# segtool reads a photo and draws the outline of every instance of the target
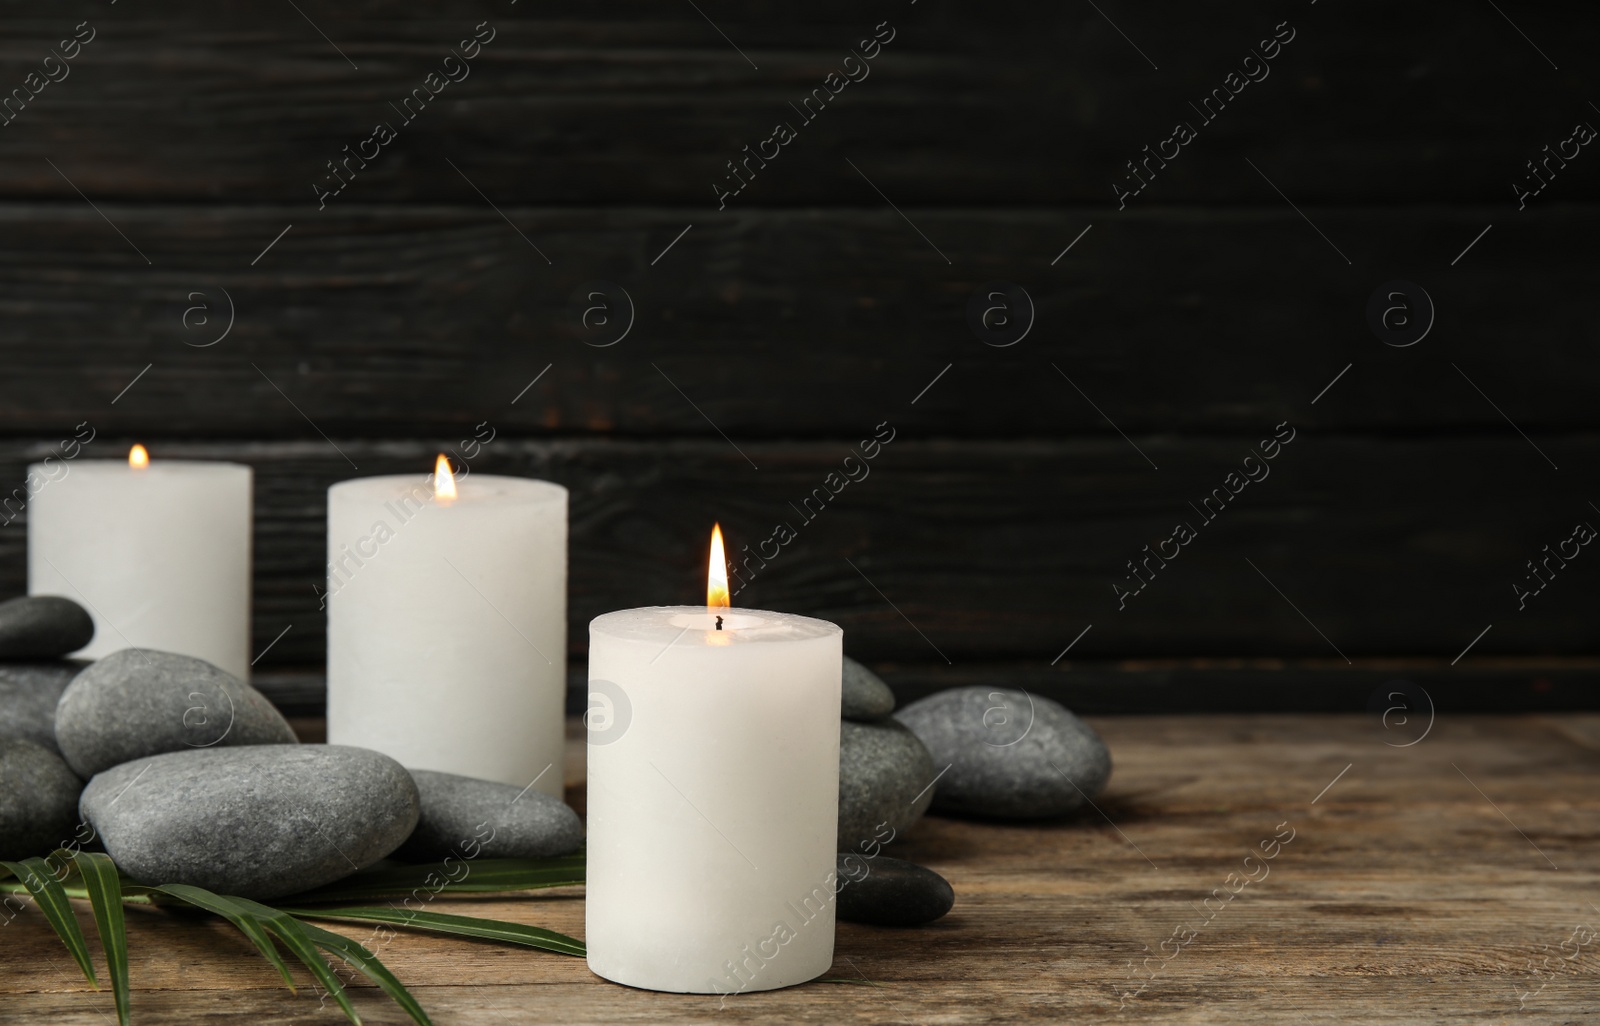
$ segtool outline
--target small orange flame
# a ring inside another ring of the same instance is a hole
[[[448,503],[455,500],[458,496],[457,486],[448,460],[445,455],[441,454],[437,457],[434,475],[434,487],[436,500],[443,503]]]
[[[708,571],[706,605],[710,608],[729,608],[731,604],[728,583],[727,565],[722,534],[719,523],[714,525],[712,533]]]
[[[149,466],[150,458],[147,449],[141,444],[136,444],[131,449],[128,458],[129,466],[136,469],[143,469]]]

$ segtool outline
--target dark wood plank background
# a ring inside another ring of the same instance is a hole
[[[907,696],[949,683],[1013,681],[1092,709],[1355,708],[1394,678],[1422,682],[1456,708],[1593,706],[1597,556],[1579,556],[1520,611],[1524,563],[1587,519],[1600,525],[1593,321],[1600,157],[1581,151],[1520,211],[1511,183],[1595,111],[1600,21],[1573,2],[1458,7],[1351,2],[1214,5],[875,3],[365,3],[359,8],[125,0],[0,13],[0,98],[87,20],[96,38],[0,132],[0,485],[21,486],[25,465],[86,420],[99,432],[88,454],[116,458],[136,439],[162,455],[238,459],[257,467],[256,649],[290,628],[256,668],[286,705],[315,706],[324,491],[345,476],[427,471],[433,453],[488,420],[498,432],[473,470],[545,476],[573,489],[571,642],[579,682],[587,619],[609,608],[696,600],[710,521],[753,548],[881,422],[896,439],[741,595],[740,602],[828,616]],[[1296,441],[1124,611],[1111,586],[1284,420]],[[896,32],[864,80],[848,87],[722,211],[715,197],[728,161],[762,139],[882,21]],[[1295,31],[1264,81],[1250,85],[1121,211],[1113,193],[1126,170],[1285,20]],[[1410,349],[1384,345],[1365,324],[1368,295],[1395,277],[1419,282],[1438,308],[1432,332]],[[969,296],[995,279],[1022,284],[1038,306],[1034,330],[1009,349],[982,345],[965,324]],[[601,349],[577,325],[572,296],[596,279],[625,288],[637,313],[628,338]],[[465,81],[450,85],[409,125],[392,108],[484,21],[495,30]],[[321,210],[326,164],[386,120],[400,135]],[[0,595],[25,588],[25,516],[0,529]]]

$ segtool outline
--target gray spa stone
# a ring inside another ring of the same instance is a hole
[[[85,779],[121,763],[159,753],[227,746],[298,743],[288,723],[265,696],[228,673],[198,658],[152,650],[126,649],[110,654],[82,671],[63,693],[56,714],[56,739],[65,760]]]
[[[94,623],[89,613],[73,600],[65,597],[44,595],[20,597],[0,603],[0,659],[52,659],[78,650],[88,645],[94,635]]]
[[[865,724],[841,720],[840,753],[838,851],[862,851],[862,845],[887,843],[905,832],[928,808],[935,789],[929,786],[936,774],[928,751],[908,729],[893,721]]]
[[[867,667],[846,656],[843,660],[842,687],[842,719],[871,722],[883,719],[893,712],[895,705],[895,697],[889,686]]]
[[[222,894],[265,900],[330,884],[389,855],[411,834],[418,820],[419,794],[410,774],[391,758],[364,748],[322,745],[267,745],[194,749],[163,754],[122,764],[96,776],[84,790],[79,807],[118,866],[146,884],[188,883]]]
[[[880,855],[870,859],[842,851],[837,857],[838,890],[836,915],[840,920],[871,925],[901,927],[922,925],[941,918],[954,906],[954,893],[949,883],[934,871],[910,862]]]
[[[435,771],[410,770],[420,798],[420,817],[415,830],[393,857],[410,862],[435,862],[448,858],[544,858],[570,854],[582,844],[584,830],[576,812],[559,799],[536,790]]]
[[[928,748],[937,767],[949,767],[939,779],[933,803],[935,812],[1008,819],[1056,817],[1075,811],[1104,788],[1113,769],[1109,751],[1093,729],[1058,703],[1023,691],[972,686],[943,691],[914,702],[895,714],[895,719],[909,727]]]
[[[48,662],[0,663],[0,738],[13,738],[29,740],[59,755],[55,734],[55,716],[59,698],[72,680],[88,664],[65,660]]]
[[[47,856],[57,848],[69,845],[78,834],[78,800],[84,784],[57,754],[30,741],[17,739],[0,739],[0,859],[13,860],[36,856]]]

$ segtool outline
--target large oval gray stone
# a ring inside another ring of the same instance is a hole
[[[846,656],[843,660],[841,699],[841,714],[844,719],[867,722],[881,720],[894,711],[895,697],[888,685],[872,671],[860,663]]]
[[[955,894],[949,883],[936,872],[911,862],[880,855],[872,858],[840,852],[837,857],[837,915],[839,920],[881,926],[918,926],[939,919],[953,908]]]
[[[873,842],[885,843],[903,833],[928,809],[933,793],[934,766],[928,751],[908,729],[893,721],[865,724],[841,720],[840,753],[838,850],[846,852],[861,850],[861,845]]]
[[[323,745],[270,745],[197,749],[159,755],[120,765],[96,776],[84,791],[80,805],[83,816],[95,827],[108,854],[126,873],[147,884],[187,883],[224,894],[264,900],[308,890],[334,882],[389,855],[410,835],[418,820],[419,796],[410,774],[394,759],[364,748]]]
[[[1075,811],[1105,787],[1112,770],[1110,752],[1093,729],[1057,702],[1024,691],[973,686],[943,691],[912,703],[894,715],[924,742],[937,765],[949,767],[939,779],[933,803],[934,811],[993,818],[1038,818],[1059,816]]]
[[[436,862],[448,858],[544,858],[570,854],[582,844],[584,830],[577,814],[560,799],[532,789],[434,771],[411,770],[420,797],[420,816],[416,829],[393,857],[412,862]]]
[[[0,603],[0,659],[51,659],[69,654],[88,645],[94,636],[94,623],[89,613],[73,600],[62,596],[41,595],[16,598]]]
[[[59,755],[55,734],[55,716],[59,698],[73,679],[87,664],[73,661],[0,663],[0,738],[15,738],[29,740]]]
[[[193,657],[145,649],[125,649],[109,655],[84,669],[63,693],[56,714],[56,740],[64,758],[75,771],[86,778],[124,762],[160,753],[213,747],[298,743],[292,728],[264,695],[212,664]]]
[[[57,754],[29,741],[17,739],[0,739],[0,859],[13,860],[36,856],[47,856],[57,848],[69,845],[78,833],[78,800],[84,784]]]

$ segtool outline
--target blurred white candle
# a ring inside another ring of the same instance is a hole
[[[559,797],[563,789],[566,623],[567,490],[550,482],[476,474],[453,480],[443,456],[436,476],[385,476],[345,481],[328,490],[328,742],[376,749],[410,768],[447,772],[538,789]]]
[[[78,655],[93,659],[129,647],[152,648],[201,658],[245,680],[249,679],[252,494],[252,468],[232,463],[150,459],[142,446],[135,446],[128,461],[78,460],[52,467],[41,464],[29,468],[45,482],[31,502],[28,528],[29,594],[72,597],[89,611],[95,623],[95,639]]]
[[[829,970],[833,957],[842,630],[827,621],[781,613],[687,606],[633,609],[601,615],[590,626],[586,943],[591,971],[628,986],[671,992],[726,993],[774,989],[811,980]]]

